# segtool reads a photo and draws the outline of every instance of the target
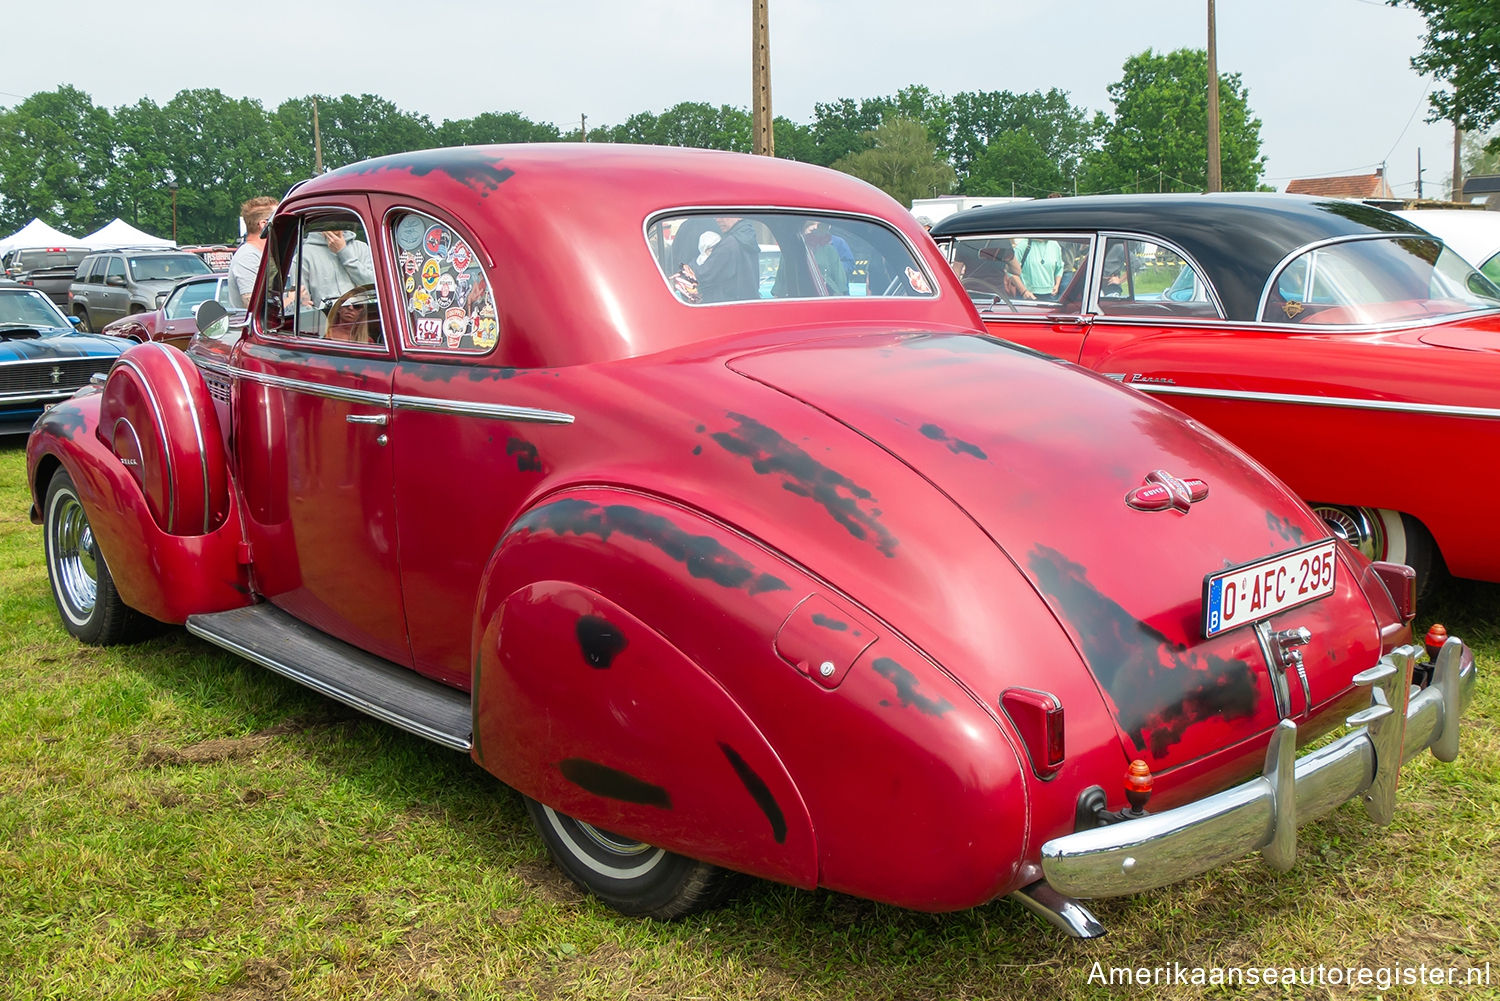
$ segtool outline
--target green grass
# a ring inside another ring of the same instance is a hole
[[[1064,938],[1006,900],[950,916],[911,913],[842,896],[752,882],[726,907],[670,925],[623,918],[577,893],[548,863],[517,798],[462,757],[361,717],[173,629],[142,645],[98,651],[72,642],[61,629],[45,580],[39,530],[29,524],[20,444],[0,445],[0,998],[168,999],[421,998],[896,999],[1202,997],[1202,987],[1129,988],[1089,982],[1092,967],[1187,964],[1492,967],[1492,987],[1466,990],[1461,997],[1500,997],[1500,735],[1493,679],[1500,660],[1500,587],[1449,584],[1420,619],[1438,617],[1479,649],[1485,674],[1454,766],[1422,755],[1403,772],[1396,823],[1377,829],[1352,805],[1302,830],[1297,868],[1277,875],[1253,857],[1159,892],[1094,904],[1111,935],[1088,943]],[[1374,997],[1378,992],[1273,987],[1221,993],[1253,997]],[[1396,987],[1386,998],[1434,996],[1432,989]]]

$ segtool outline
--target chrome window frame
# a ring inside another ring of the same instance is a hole
[[[267,329],[260,313],[247,313],[247,326],[254,330],[256,339],[264,343],[274,343],[281,346],[317,347],[319,353],[342,354],[347,350],[361,356],[395,358],[392,338],[385,336],[383,344],[378,345],[341,341],[331,341],[324,337],[300,336],[294,332],[289,335]],[[297,252],[300,271],[304,224],[308,215],[324,211],[336,211],[352,214],[359,222],[361,230],[365,231],[364,220],[358,211],[346,205],[315,205],[297,206],[295,210],[277,214],[267,225],[279,221],[292,221],[297,227]],[[379,303],[381,298],[377,281],[374,290]],[[382,332],[384,332],[384,305],[382,302]],[[375,246],[370,244],[373,261]],[[365,236],[368,244],[370,234],[366,231]],[[287,276],[283,275],[283,285]],[[264,310],[264,297],[261,305]]]
[[[1096,257],[1088,291],[1088,313],[1098,318],[1106,318],[1111,323],[1160,325],[1164,323],[1179,324],[1215,324],[1228,322],[1225,309],[1216,287],[1206,271],[1193,256],[1171,241],[1154,235],[1124,230],[1097,230]],[[1206,291],[1216,315],[1211,317],[1174,316],[1168,313],[1158,317],[1124,315],[1105,313],[1099,309],[1103,262],[1109,240],[1115,238],[1140,241],[1169,249],[1191,267]]]

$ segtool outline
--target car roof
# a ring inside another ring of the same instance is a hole
[[[933,226],[933,238],[1019,230],[1069,232],[1105,230],[1140,234],[1180,248],[1199,264],[1221,297],[1230,319],[1254,319],[1262,291],[1277,265],[1296,249],[1324,240],[1380,234],[1430,235],[1415,223],[1388,212],[1356,202],[1306,196],[1269,193],[1216,193],[1202,194],[1105,195],[1053,198],[983,207],[958,213]]]

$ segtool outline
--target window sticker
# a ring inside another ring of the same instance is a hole
[[[491,350],[499,341],[499,316],[490,285],[473,249],[460,232],[433,217],[415,211],[400,214],[392,223],[396,262],[403,277],[408,315],[407,342],[409,347],[432,351],[479,352]]]

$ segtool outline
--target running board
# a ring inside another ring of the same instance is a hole
[[[425,678],[411,670],[375,656],[325,634],[269,604],[263,603],[229,611],[189,616],[185,625],[189,632],[371,716],[449,748],[466,752],[471,749],[472,717],[470,695]]]

